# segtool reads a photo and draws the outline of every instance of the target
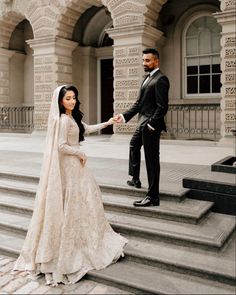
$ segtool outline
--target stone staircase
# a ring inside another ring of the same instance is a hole
[[[136,208],[132,205],[133,201],[144,196],[146,191],[142,190],[100,184],[106,215],[110,223],[115,230],[128,238],[129,242],[125,248],[125,257],[102,271],[90,271],[87,275],[88,279],[116,287],[137,294],[236,294],[235,274],[236,242],[236,216],[212,212],[213,202],[185,198],[185,194],[161,194],[161,207]],[[7,173],[0,173],[0,253],[6,255],[14,257],[18,256],[24,240],[33,209],[35,195],[38,183],[37,177]]]

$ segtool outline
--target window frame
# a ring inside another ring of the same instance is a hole
[[[202,17],[210,17],[214,18],[213,14],[212,13],[205,11],[207,12],[202,12],[194,14],[187,22],[184,27],[182,35],[182,80],[183,98],[188,99],[199,99],[220,98],[221,96],[221,92],[217,93],[198,93],[188,94],[187,91],[187,68],[186,64],[187,60],[186,52],[187,46],[187,41],[186,34],[191,24],[196,20]],[[218,52],[220,53],[216,55],[219,55],[220,59],[220,68],[221,66],[221,52]],[[212,58],[214,56],[213,54],[208,57]],[[201,55],[194,56],[198,58],[201,57],[199,56]],[[210,72],[211,78],[212,76],[212,72]],[[198,76],[199,78],[199,74],[198,72]]]

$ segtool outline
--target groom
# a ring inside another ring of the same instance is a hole
[[[166,129],[164,118],[168,110],[168,102],[169,80],[159,69],[160,63],[159,54],[157,50],[153,48],[147,48],[143,50],[143,63],[144,71],[148,73],[141,86],[138,98],[131,108],[122,114],[115,115],[115,119],[117,123],[125,122],[126,123],[138,113],[138,124],[130,142],[129,165],[129,173],[132,177],[132,179],[127,181],[128,185],[138,188],[142,186],[139,178],[140,174],[140,167],[141,155],[140,151],[143,144],[144,150],[146,167],[148,179],[148,191],[146,196],[143,200],[134,202],[134,206],[140,207],[153,206],[159,206],[160,203],[159,196],[160,160],[159,155],[159,148],[161,131]]]

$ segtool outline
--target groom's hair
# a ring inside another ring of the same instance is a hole
[[[153,54],[158,60],[160,57],[158,50],[154,48],[146,48],[143,50],[143,54],[148,54],[150,53]]]

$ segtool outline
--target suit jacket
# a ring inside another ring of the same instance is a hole
[[[130,109],[123,113],[126,123],[137,114],[139,114],[139,124],[145,124],[149,123],[151,126],[157,130],[162,131],[162,130],[166,131],[166,127],[165,123],[164,118],[168,110],[168,103],[169,99],[168,97],[169,85],[169,81],[167,77],[159,70],[152,75],[144,86],[140,88],[139,95],[137,100]]]

